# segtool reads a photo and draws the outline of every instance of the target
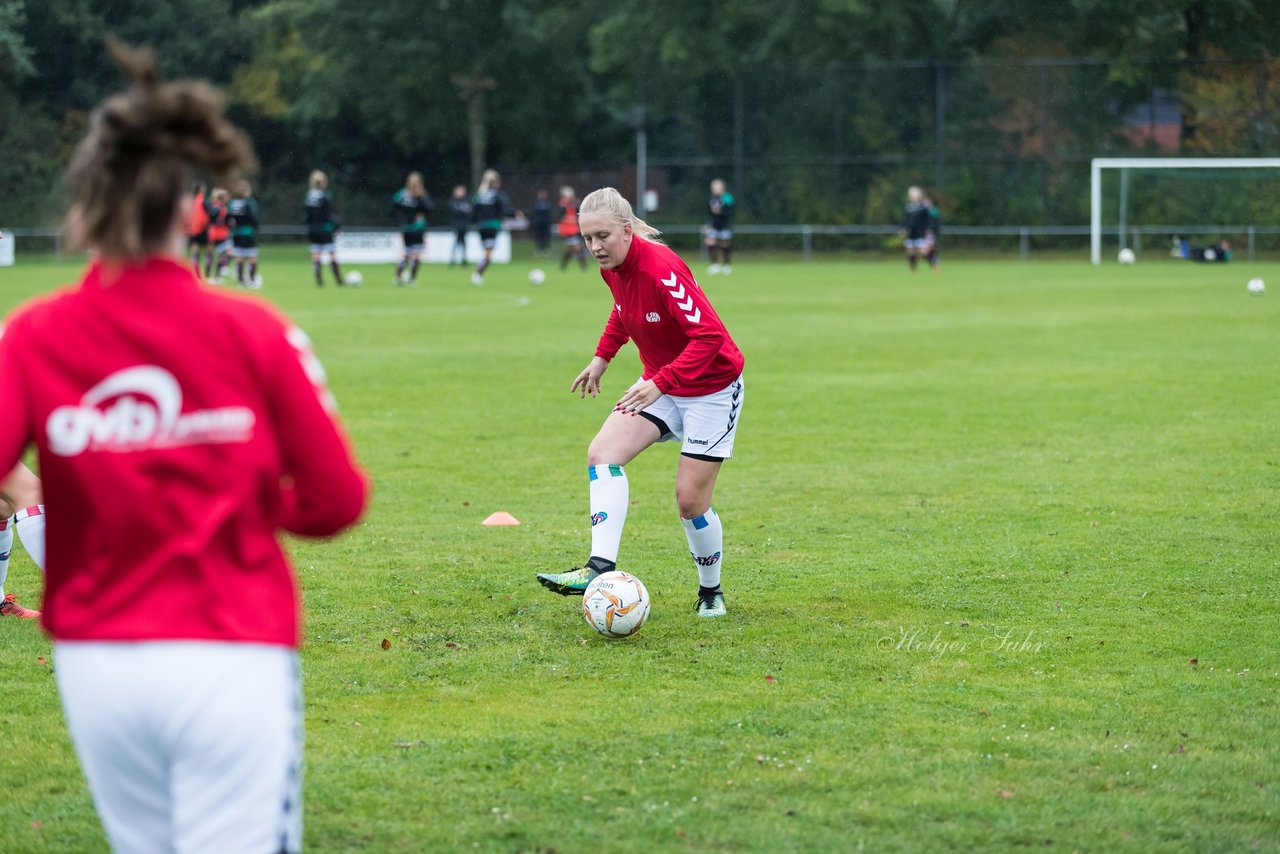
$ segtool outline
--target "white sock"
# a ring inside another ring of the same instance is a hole
[[[4,594],[4,583],[7,578],[10,557],[13,541],[13,527],[8,519],[0,520],[0,599]]]
[[[723,540],[723,530],[718,514],[710,507],[705,514],[694,518],[681,520],[684,528],[692,556],[697,568],[700,586],[713,589],[719,587],[721,579]]]
[[[602,465],[588,466],[589,478],[591,523],[591,556],[616,563],[629,502],[629,484],[622,465]]]
[[[15,516],[16,522],[15,526],[24,549],[33,561],[43,573],[45,568],[46,546],[45,532],[46,522],[43,504],[19,510]]]

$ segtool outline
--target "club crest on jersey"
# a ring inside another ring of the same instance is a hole
[[[246,442],[252,435],[255,419],[253,411],[244,406],[233,406],[182,413],[182,389],[171,373],[157,366],[143,365],[122,370],[108,376],[85,393],[78,405],[57,407],[47,418],[46,431],[50,451],[59,456],[70,457],[89,451],[126,452],[205,444],[224,444]]]
[[[648,322],[655,323],[660,322],[660,315],[656,312],[650,312],[646,314],[646,319]]]
[[[608,514],[604,511],[598,511],[591,516],[591,523],[593,527],[603,522],[608,518]]]

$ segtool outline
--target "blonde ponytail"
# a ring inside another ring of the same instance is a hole
[[[579,207],[579,218],[588,214],[599,214],[619,224],[630,223],[634,234],[655,243],[663,243],[658,238],[661,233],[660,230],[636,216],[629,202],[613,187],[605,187],[592,192],[583,199]]]

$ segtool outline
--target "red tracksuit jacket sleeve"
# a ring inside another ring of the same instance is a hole
[[[291,533],[306,536],[329,536],[337,533],[358,519],[366,504],[369,489],[367,479],[355,462],[349,443],[336,419],[336,404],[327,386],[323,367],[313,352],[308,337],[294,326],[280,340],[279,372],[271,407],[281,435],[285,478],[280,526]]]
[[[630,337],[626,330],[620,317],[617,307],[611,311],[605,327],[594,354],[610,362],[621,348],[628,341]]]

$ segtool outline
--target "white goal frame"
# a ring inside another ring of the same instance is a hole
[[[1099,265],[1101,261],[1102,233],[1102,203],[1101,182],[1102,170],[1135,168],[1148,169],[1191,169],[1200,168],[1219,169],[1242,168],[1280,168],[1280,158],[1093,158],[1091,162],[1091,259],[1093,265]]]

